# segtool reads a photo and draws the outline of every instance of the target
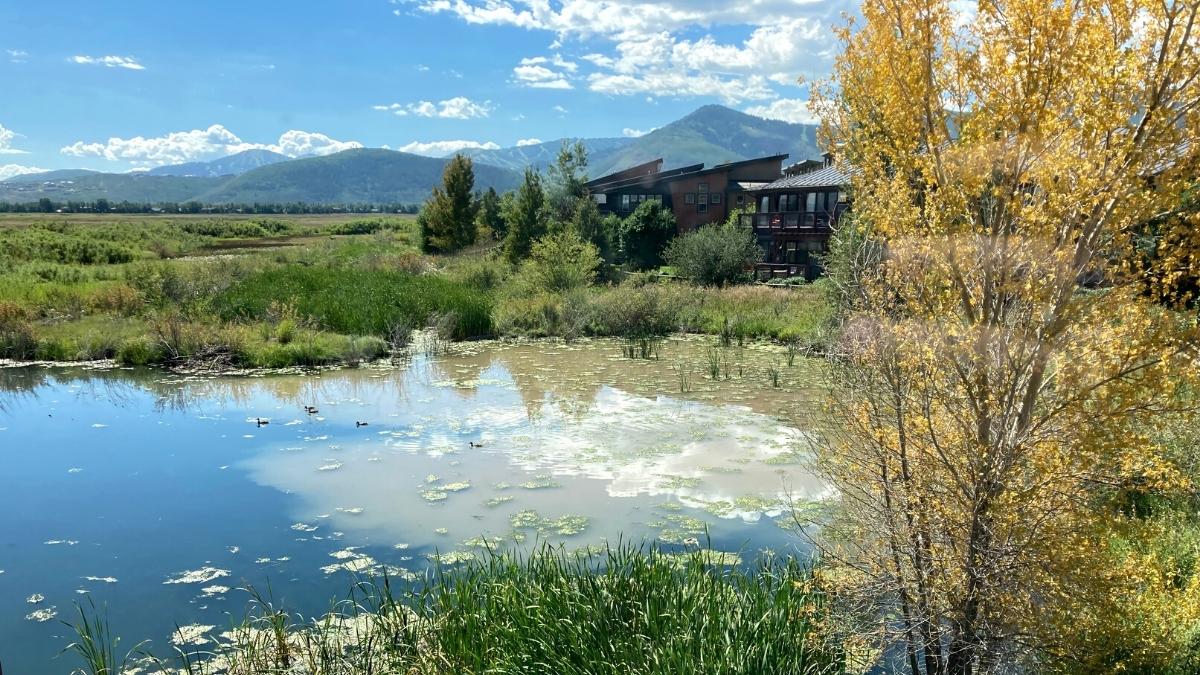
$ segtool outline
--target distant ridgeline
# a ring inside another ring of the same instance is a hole
[[[426,200],[434,187],[440,185],[447,158],[433,158],[393,150],[359,148],[322,156],[293,158],[254,149],[205,162],[192,162],[127,173],[106,173],[78,168],[19,175],[0,182],[0,211],[31,212],[241,212],[257,213],[406,212]],[[673,122],[636,137],[580,139],[589,152],[588,174],[594,177],[659,158],[670,168],[701,163],[711,166],[777,154],[803,158],[818,157],[814,126],[769,120],[711,104]],[[475,190],[511,191],[520,184],[525,167],[541,171],[553,164],[562,140],[510,148],[464,151],[474,162]]]
[[[140,214],[250,214],[276,215],[299,214],[374,213],[417,214],[421,204],[415,203],[374,204],[368,203],[351,204],[293,203],[238,203],[206,204],[198,202],[175,203],[171,202],[149,203],[124,201],[112,202],[102,199],[91,202],[58,202],[45,197],[33,202],[16,203],[0,201],[0,213],[95,213]]]

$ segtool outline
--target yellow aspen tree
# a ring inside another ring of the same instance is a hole
[[[836,428],[823,446],[819,465],[839,492],[843,506],[823,547],[859,608],[876,616],[885,644],[902,645],[906,667],[914,673],[982,673],[1076,657],[1091,647],[1063,640],[1073,613],[1148,586],[1156,570],[1132,580],[1107,566],[1106,538],[1125,516],[1106,506],[1101,496],[1128,488],[1165,492],[1191,489],[1189,476],[1164,453],[1159,431],[1193,415],[1187,403],[1198,378],[1197,321],[1188,281],[1200,277],[1196,218],[1180,211],[1200,173],[1200,5],[1194,0],[998,0],[969,5],[945,0],[864,0],[860,17],[844,28],[833,76],[813,95],[826,142],[852,176],[853,226],[873,241],[875,255],[859,256],[860,269],[834,279],[854,279],[840,341],[834,352]],[[1172,614],[1177,621],[1196,621],[1195,607]],[[1172,648],[1148,634],[1151,651]],[[1157,243],[1147,251],[1147,227]]]

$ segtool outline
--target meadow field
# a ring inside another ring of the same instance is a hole
[[[696,287],[652,274],[622,275],[585,287],[555,293],[516,282],[514,267],[502,260],[496,243],[483,243],[451,256],[431,256],[419,252],[415,217],[404,215],[205,216],[201,215],[5,214],[0,223],[0,357],[24,361],[80,361],[111,359],[130,365],[233,367],[312,366],[373,360],[405,346],[412,329],[433,328],[442,338],[621,336],[645,341],[679,331],[719,334],[725,342],[765,338],[815,348],[822,340],[829,313],[818,287],[776,288],[737,286],[721,289]]]

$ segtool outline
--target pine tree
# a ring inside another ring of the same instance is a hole
[[[478,206],[473,194],[474,180],[472,160],[462,155],[455,155],[445,167],[442,187],[435,187],[430,198],[423,207],[419,219],[421,243],[424,251],[440,253],[452,252],[474,243],[477,234],[476,217]]]
[[[477,220],[477,225],[490,231],[492,237],[496,239],[502,239],[505,232],[505,225],[502,215],[500,198],[493,187],[489,187],[479,200],[479,208]]]
[[[539,173],[531,169],[526,169],[524,180],[504,217],[507,223],[507,234],[505,240],[505,256],[511,262],[516,263],[528,256],[534,241],[548,232],[547,222],[546,200]]]

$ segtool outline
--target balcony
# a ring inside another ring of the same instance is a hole
[[[740,224],[744,227],[751,228],[757,233],[767,233],[780,231],[811,232],[828,232],[834,219],[830,213],[826,212],[813,213],[809,212],[764,212],[766,213],[744,214],[740,215]]]

